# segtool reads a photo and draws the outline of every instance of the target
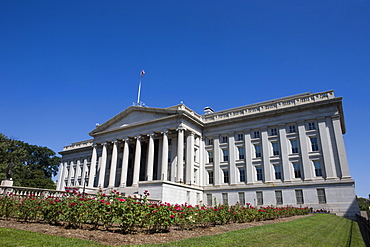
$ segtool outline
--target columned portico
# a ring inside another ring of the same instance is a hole
[[[129,138],[124,138],[123,141],[123,146],[124,144],[123,151],[122,165],[121,172],[120,187],[126,187],[127,175],[128,170],[129,152],[129,146],[128,141],[129,143]]]
[[[104,187],[105,175],[106,170],[107,156],[107,142],[105,142],[101,145],[103,146],[102,153],[100,168],[99,173],[99,177],[98,184],[99,188],[103,188]]]
[[[184,128],[181,126],[177,128],[178,134],[178,138],[177,157],[177,179],[176,177],[177,182],[184,182],[183,179],[183,169],[184,151]]]
[[[163,137],[162,146],[162,156],[161,173],[161,177],[160,179],[165,181],[168,180],[168,157],[169,159],[168,154],[169,150],[168,149],[168,131],[166,130],[162,132],[161,133]]]
[[[115,140],[111,143],[113,143],[113,150],[112,154],[110,170],[109,181],[108,187],[112,187],[111,188],[115,186],[116,170],[117,166],[118,150],[118,140]]]
[[[140,170],[141,156],[141,136],[136,136],[135,139],[136,139],[135,150],[134,166],[133,177],[133,182],[132,186],[138,187],[136,186],[138,186]]]

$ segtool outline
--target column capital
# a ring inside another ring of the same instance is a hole
[[[170,134],[169,133],[169,130],[166,129],[166,130],[161,131],[161,134],[166,135]]]
[[[140,141],[141,137],[142,139],[141,135],[137,135],[133,138]]]
[[[177,126],[176,131],[185,130],[186,130],[186,129],[183,123],[180,123],[178,127]]]
[[[122,140],[124,142],[128,142],[130,138],[126,136],[127,137],[123,137]]]
[[[120,140],[116,139],[110,142],[113,143],[111,144],[117,145],[119,141]]]
[[[100,145],[107,146],[108,143],[107,142],[103,142],[104,143],[100,143],[102,144]]]
[[[151,132],[146,135],[149,137],[154,137],[155,135],[155,133],[153,132]]]

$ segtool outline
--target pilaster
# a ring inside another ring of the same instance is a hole
[[[299,121],[298,124],[299,141],[300,147],[300,151],[302,162],[303,173],[303,177],[305,181],[311,181],[313,178],[313,167],[310,161],[308,153],[309,153],[308,140],[306,134],[305,122],[303,121]]]

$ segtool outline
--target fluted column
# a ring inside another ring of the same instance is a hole
[[[333,129],[337,151],[338,159],[339,159],[340,171],[342,173],[338,175],[343,179],[347,178],[351,178],[349,170],[347,158],[346,153],[345,146],[343,138],[339,115],[335,117],[332,117],[331,122],[332,120]]]
[[[92,159],[91,157],[90,167],[90,171],[88,183],[88,187],[92,188],[94,186],[94,182],[96,174],[96,170],[97,154],[97,144],[94,144],[93,146]]]
[[[75,176],[74,182],[74,186],[78,186],[82,185],[78,182],[78,177],[80,176],[81,172],[81,162],[79,158],[77,161],[76,168],[76,172],[74,178]]]
[[[104,186],[105,174],[106,170],[107,156],[107,142],[106,142],[104,143],[103,144],[102,157],[100,169],[99,174],[98,186],[101,188],[105,187]]]
[[[161,132],[163,136],[162,149],[162,158],[161,171],[162,175],[161,176],[161,180],[168,180],[167,172],[168,168],[168,130]]]
[[[302,160],[303,176],[305,181],[309,180],[312,180],[313,176],[313,167],[308,155],[309,150],[308,145],[305,129],[305,124],[302,120],[301,122],[298,122],[298,128],[300,147],[300,152]]]
[[[178,138],[177,157],[177,179],[176,177],[177,182],[183,182],[183,168],[184,150],[184,130],[181,126],[177,129],[178,133]]]
[[[134,164],[133,178],[133,182],[132,186],[138,186],[140,172],[141,154],[141,136],[137,136],[135,137],[136,141],[135,155]]]
[[[149,135],[148,133],[149,140],[147,160],[147,170],[146,178],[147,176],[147,181],[153,181],[153,177],[154,159],[154,133],[150,133]]]
[[[326,179],[333,179],[337,176],[334,175],[336,174],[335,167],[334,159],[332,151],[330,139],[325,120],[325,118],[320,118],[322,119],[318,119],[318,124],[319,128],[320,138],[322,148],[322,152],[324,161],[324,167],[325,171]]]
[[[128,164],[129,156],[129,147],[128,143],[129,139],[128,138],[124,138],[126,139],[123,139],[124,145],[123,155],[122,164],[121,173],[121,177],[120,181],[121,187],[126,187],[127,175]]]
[[[109,182],[108,187],[113,188],[111,187],[115,187],[116,170],[117,166],[118,150],[118,140],[115,140],[111,143],[113,143],[113,149],[111,162],[110,171]]]
[[[63,162],[60,162],[59,168],[58,181],[57,186],[57,190],[61,190],[62,184],[62,179],[64,179],[63,177],[63,173],[64,169]]]
[[[187,137],[187,141],[186,164],[186,184],[193,184],[194,176],[194,133],[192,132],[191,131]]]
[[[81,184],[82,186],[85,185],[85,181],[87,176],[87,158],[84,158],[83,163],[81,178]]]

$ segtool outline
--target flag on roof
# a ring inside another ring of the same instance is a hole
[[[140,73],[140,77],[142,77],[145,73],[145,71],[143,69]]]

